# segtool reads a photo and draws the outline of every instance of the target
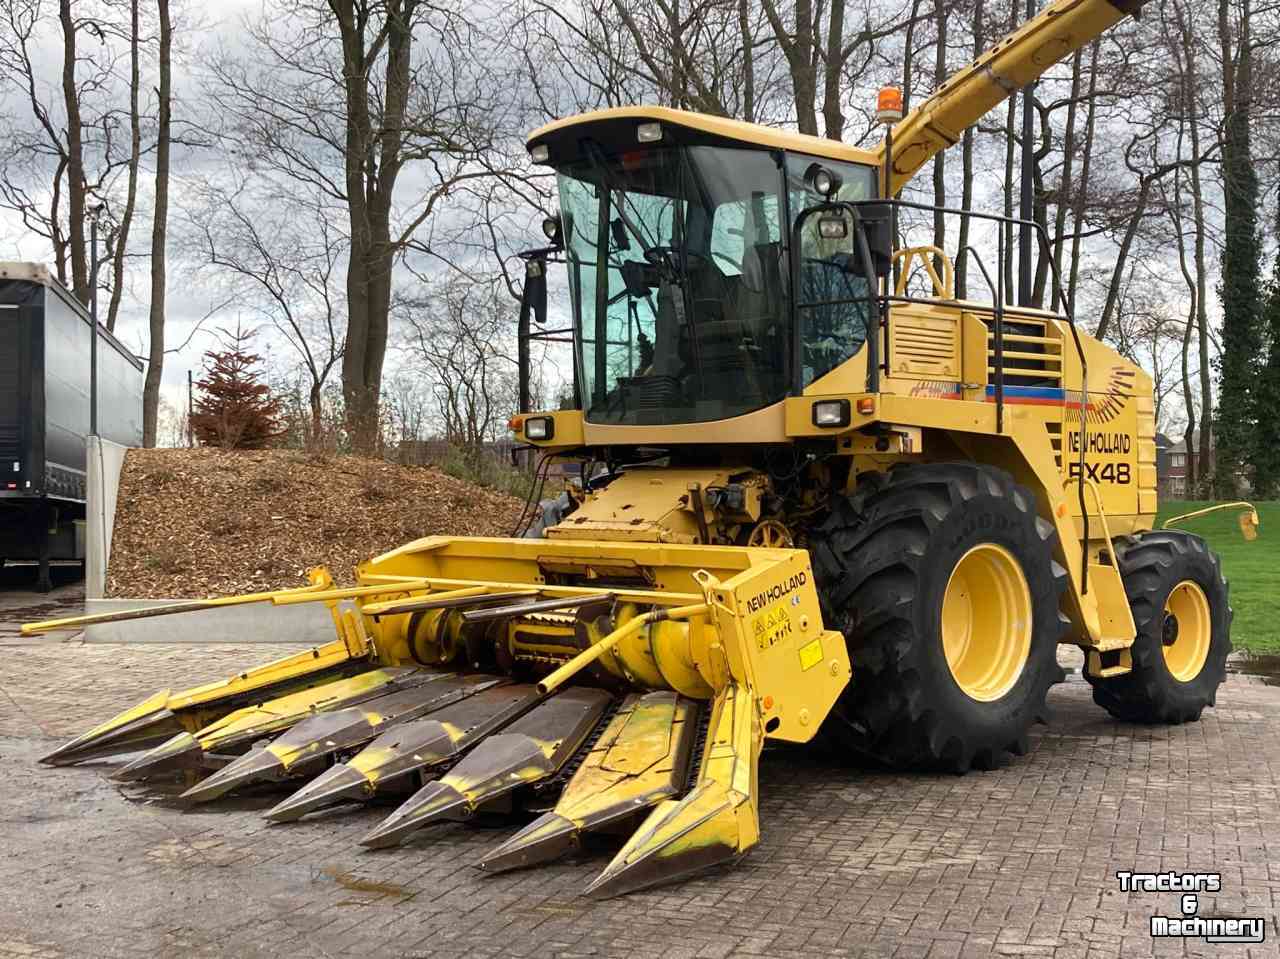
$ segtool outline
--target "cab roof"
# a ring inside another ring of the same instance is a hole
[[[877,165],[878,157],[875,152],[831,140],[707,114],[685,111],[659,106],[630,106],[593,111],[557,120],[536,129],[527,137],[527,148],[544,143],[550,148],[552,164],[568,155],[578,155],[577,141],[589,129],[595,139],[620,139],[628,145],[635,145],[633,128],[640,123],[655,121],[693,135],[687,138],[700,143],[780,149],[837,161]]]

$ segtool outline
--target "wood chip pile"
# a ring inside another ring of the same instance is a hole
[[[122,473],[107,582],[107,595],[136,598],[203,597],[303,585],[306,568],[326,564],[340,583],[352,583],[354,564],[411,540],[432,534],[509,536],[523,504],[509,495],[472,485],[431,468],[406,467],[350,456],[318,458],[300,452],[279,450],[234,452],[211,449],[129,450]]]

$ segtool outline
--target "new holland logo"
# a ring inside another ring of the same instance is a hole
[[[807,583],[807,572],[801,571],[785,580],[770,587],[766,590],[749,597],[746,601],[747,610],[753,613],[757,612],[769,604],[777,601],[793,593]]]

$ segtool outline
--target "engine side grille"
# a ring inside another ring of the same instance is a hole
[[[890,361],[894,375],[910,379],[937,380],[958,380],[961,372],[958,326],[953,319],[940,319],[904,313],[895,315],[890,326]]]

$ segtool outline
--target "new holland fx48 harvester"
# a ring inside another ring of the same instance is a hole
[[[551,246],[527,254],[521,372],[527,375],[530,339],[572,339],[576,409],[518,414],[511,425],[519,440],[545,452],[541,463],[578,462],[581,483],[544,506],[523,537],[424,538],[360,564],[356,587],[338,589],[322,568],[300,589],[180,604],[133,617],[252,602],[329,604],[337,635],[331,643],[203,687],[157,694],[61,747],[44,760],[56,764],[149,749],[116,773],[126,781],[184,772],[191,801],[209,801],[250,782],[277,781],[295,790],[266,814],[277,822],[386,795],[405,799],[364,841],[372,847],[394,843],[422,826],[497,809],[538,815],[480,863],[492,871],[537,864],[572,850],[588,832],[627,836],[590,891],[611,896],[739,857],[758,841],[757,762],[765,739],[805,744],[821,733],[834,750],[900,768],[965,772],[1021,754],[1060,671],[1058,645],[1081,646],[1097,703],[1122,720],[1176,724],[1197,719],[1223,681],[1231,615],[1218,560],[1195,535],[1151,529],[1157,503],[1152,380],[1057,311],[1007,305],[1000,261],[1011,220],[965,212],[996,249],[963,251],[991,294],[984,302],[956,299],[952,259],[937,247],[893,248],[897,221],[932,210],[894,199],[914,173],[989,109],[1138,7],[1141,0],[1057,0],[902,118],[879,151],[661,107],[616,108],[554,122],[529,137],[530,157],[557,174],[561,209],[546,225]],[[568,330],[546,329],[548,261],[565,264]],[[87,617],[27,626],[29,632],[92,623]]]

